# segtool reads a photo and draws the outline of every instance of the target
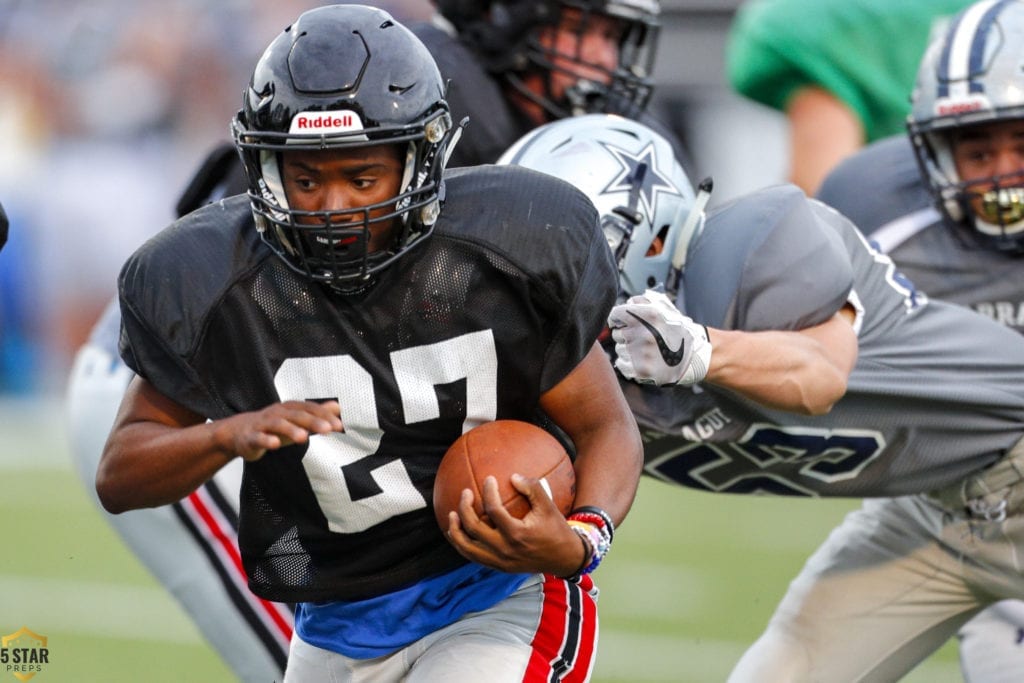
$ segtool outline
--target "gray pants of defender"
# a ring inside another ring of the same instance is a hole
[[[832,683],[898,680],[943,644],[982,609],[1002,599],[1024,598],[1024,441],[993,466],[960,484],[925,495],[870,500],[847,516],[809,560],[789,588],[764,633],[743,656],[729,678],[730,683],[791,681]],[[1024,671],[1006,670],[1006,680],[1024,681]]]

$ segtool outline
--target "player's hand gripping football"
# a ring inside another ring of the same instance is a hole
[[[679,311],[664,293],[648,290],[642,295],[635,296],[611,310],[608,321],[617,356],[615,366],[624,377],[644,384],[669,385],[693,385],[703,380],[709,368],[712,348],[706,327],[697,323]]]
[[[521,520],[509,514],[502,503],[497,483],[492,476],[485,479],[482,492],[483,510],[490,523],[477,515],[473,507],[473,493],[468,489],[463,491],[458,510],[449,514],[448,538],[458,552],[468,559],[502,571],[528,573],[539,572],[568,577],[575,572],[583,561],[584,549],[579,539],[567,523],[565,518],[537,479],[517,475],[512,478],[513,487],[529,499],[531,509]]]

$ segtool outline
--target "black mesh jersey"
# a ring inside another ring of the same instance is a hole
[[[463,563],[438,530],[430,504],[434,472],[447,447],[467,428],[495,418],[532,419],[542,393],[559,383],[590,350],[615,299],[617,274],[593,207],[585,195],[558,179],[516,167],[476,167],[446,173],[447,200],[433,235],[383,272],[374,286],[360,296],[340,296],[294,273],[259,240],[245,197],[235,197],[201,208],[155,236],[129,259],[120,275],[121,353],[128,365],[167,396],[200,414],[215,419],[290,399],[339,399],[345,433],[313,437],[308,446],[288,446],[246,465],[241,496],[240,546],[252,590],[262,597],[282,601],[356,599],[382,594]]]

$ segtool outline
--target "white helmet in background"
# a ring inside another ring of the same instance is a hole
[[[673,256],[682,243],[682,255],[703,224],[702,220],[687,220],[694,205],[694,192],[690,181],[675,157],[671,144],[660,135],[641,123],[614,115],[590,114],[558,120],[533,130],[510,147],[496,163],[503,165],[518,165],[558,177],[574,185],[590,197],[601,217],[602,226],[620,273],[620,286],[626,297],[641,294],[647,289],[670,282]]]
[[[943,34],[929,45],[918,71],[908,128],[922,173],[934,194],[938,207],[952,222],[970,228],[985,243],[1000,249],[1024,250],[1024,169],[1012,174],[988,177],[968,182],[959,177],[953,160],[951,134],[968,127],[1024,118],[1024,3],[1019,0],[982,0],[971,5],[954,17]]]

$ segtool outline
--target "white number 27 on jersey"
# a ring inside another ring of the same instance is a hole
[[[281,401],[336,397],[340,403],[344,432],[312,437],[302,462],[321,509],[327,519],[330,530],[339,533],[361,532],[392,517],[426,507],[426,500],[413,484],[404,463],[398,458],[373,469],[368,458],[378,450],[384,432],[380,429],[372,376],[350,355],[287,359],[275,375],[275,385]],[[392,352],[390,357],[401,399],[406,425],[438,418],[440,413],[435,386],[466,379],[466,415],[462,432],[496,417],[497,355],[491,330],[484,330],[436,343]],[[379,494],[354,500],[343,470],[366,461],[367,473],[381,490]]]

